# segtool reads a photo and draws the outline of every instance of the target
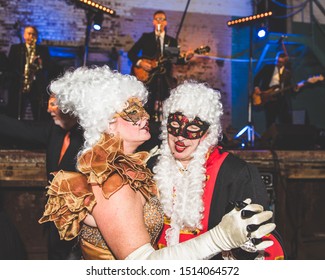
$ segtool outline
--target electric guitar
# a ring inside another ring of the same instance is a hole
[[[160,74],[165,74],[166,70],[165,65],[167,61],[168,63],[168,58],[161,57],[160,59],[141,58],[141,60],[148,62],[151,66],[153,68],[149,71],[147,71],[142,68],[137,66],[133,66],[132,69],[134,74],[137,78],[139,80],[145,83],[149,83],[155,75]],[[203,46],[194,50],[195,55],[196,54],[205,54],[209,52],[211,47],[207,46]]]
[[[317,75],[307,79],[306,81],[302,81],[296,84],[297,85],[290,86],[280,89],[279,90],[279,86],[274,86],[269,89],[264,91],[260,91],[259,88],[255,88],[253,93],[252,94],[252,102],[254,106],[262,106],[267,103],[271,101],[275,100],[276,96],[290,89],[295,89],[293,90],[297,91],[301,88],[307,85],[316,83],[324,80],[324,76],[322,75]]]

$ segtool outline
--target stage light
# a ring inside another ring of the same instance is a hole
[[[115,16],[116,14],[115,10],[111,9],[100,4],[93,1],[87,0],[79,0],[80,3],[86,5],[90,7],[88,8],[99,10],[108,14],[112,16]]]
[[[103,20],[103,14],[104,13],[100,12],[98,13],[94,16],[94,20],[93,27],[96,31],[99,31],[101,28]]]
[[[230,28],[231,27],[238,24],[246,24],[256,20],[258,20],[262,18],[268,17],[272,15],[272,11],[268,11],[268,12],[263,13],[245,17],[234,20],[228,21],[227,24]]]
[[[262,28],[261,28],[257,30],[257,36],[260,38],[264,38],[266,36],[267,32],[266,28],[264,27]]]

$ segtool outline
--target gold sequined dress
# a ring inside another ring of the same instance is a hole
[[[147,230],[151,238],[151,244],[154,244],[162,228],[163,222],[163,211],[161,206],[157,197],[157,189],[152,177],[152,173],[145,165],[145,161],[148,156],[148,152],[140,152],[130,155],[124,155],[122,148],[122,141],[116,137],[112,137],[106,134],[104,134],[99,142],[93,148],[82,155],[78,160],[78,168],[80,172],[66,172],[62,170],[55,174],[54,178],[48,187],[48,199],[43,216],[39,221],[41,223],[53,221],[58,229],[59,233],[61,239],[70,240],[77,237],[79,238],[83,256],[84,259],[116,259],[110,250],[97,227],[92,227],[82,223],[85,218],[92,210],[96,203],[95,197],[92,191],[92,185],[100,185],[103,195],[107,200],[125,185],[129,185],[134,191],[138,191],[144,196],[146,201],[144,207],[144,219]]]

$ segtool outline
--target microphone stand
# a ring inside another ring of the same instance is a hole
[[[88,10],[86,10],[87,24],[86,29],[86,33],[84,47],[83,62],[83,66],[86,66],[88,58],[89,49],[89,45],[91,29],[94,16],[94,14],[92,11]]]
[[[259,139],[261,137],[260,136],[255,130],[252,120],[252,99],[251,94],[253,91],[253,77],[252,73],[253,63],[253,26],[251,23],[250,28],[250,48],[249,52],[250,56],[249,61],[249,68],[248,89],[248,121],[247,125],[240,130],[235,136],[234,138],[237,139],[245,133],[247,133],[246,144],[243,141],[242,146],[242,148],[245,148],[245,146],[250,147],[254,147],[255,143],[255,137],[256,135]]]

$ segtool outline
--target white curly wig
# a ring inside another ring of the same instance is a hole
[[[85,142],[83,152],[97,143],[100,138],[102,133],[106,131],[108,127],[108,123],[112,121],[115,113],[121,111],[125,105],[126,101],[131,97],[137,97],[144,104],[147,100],[148,93],[144,85],[133,76],[128,75],[124,75],[112,70],[107,66],[98,67],[97,65],[92,67],[81,67],[74,70],[69,70],[61,77],[51,82],[50,87],[50,91],[54,93],[58,101],[58,105],[63,112],[75,115],[79,120],[80,124],[84,130]]]
[[[166,237],[168,245],[173,245],[178,243],[179,231],[183,228],[195,228],[202,229],[201,220],[202,222],[204,207],[202,197],[205,185],[205,167],[206,155],[210,147],[216,145],[221,134],[221,125],[220,121],[223,111],[220,92],[209,87],[205,84],[192,81],[187,81],[172,90],[169,98],[164,102],[163,111],[163,118],[160,136],[162,140],[161,150],[161,154],[156,165],[153,170],[155,179],[160,192],[161,200],[165,213],[171,220],[171,227],[166,233]],[[171,153],[168,143],[167,121],[169,114],[179,112],[191,119],[197,117],[210,124],[206,137],[199,145],[193,154],[193,158],[187,167],[187,172],[179,172],[179,163],[176,162]]]

